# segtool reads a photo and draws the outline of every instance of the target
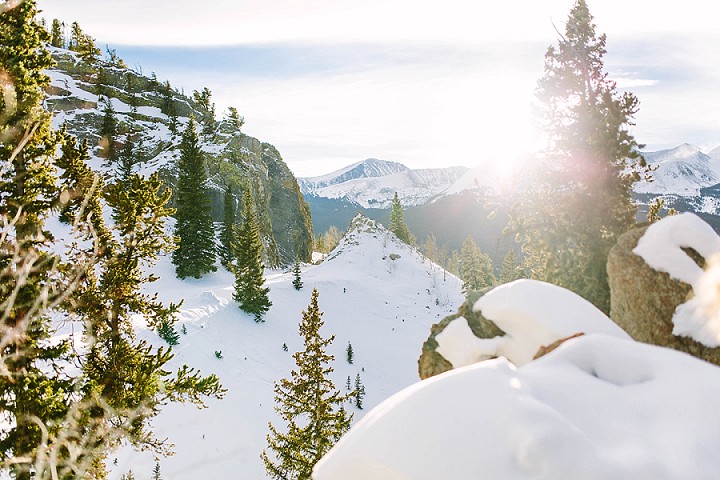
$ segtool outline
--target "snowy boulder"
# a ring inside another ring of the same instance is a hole
[[[720,468],[720,457],[715,453],[720,441],[720,410],[714,407],[720,400],[720,369],[688,355],[668,349],[605,335],[585,335],[567,342],[549,354],[520,368],[501,358],[456,369],[408,387],[366,414],[316,466],[313,480],[431,480],[440,479],[467,480],[482,478],[519,479],[571,479],[602,480],[651,478],[656,480],[715,479]]]
[[[541,281],[522,279],[492,289],[472,302],[468,301],[454,317],[449,317],[438,325],[434,326],[430,337],[423,347],[423,355],[419,361],[421,378],[426,378],[442,371],[501,356],[520,366],[555,348],[566,339],[585,334],[598,333],[624,338],[630,337],[599,310],[580,296],[563,288]]]
[[[469,292],[465,302],[459,309],[457,313],[444,318],[439,323],[432,326],[428,339],[424,342],[421,355],[418,361],[419,378],[424,379],[451,370],[454,366],[437,351],[438,344],[436,338],[449,324],[457,319],[463,318],[474,336],[479,339],[489,339],[504,335],[503,331],[498,328],[493,322],[485,318],[478,312],[473,311],[473,306],[480,296],[488,290]]]
[[[693,284],[698,288],[704,275],[705,259],[720,247],[720,240],[708,225],[692,214],[683,214],[675,217],[668,217],[648,227],[631,230],[620,237],[609,253],[607,269],[611,293],[611,319],[638,341],[677,349],[716,364],[720,365],[720,350],[717,346],[720,339],[720,332],[712,332],[711,316],[704,316],[699,310],[698,300],[694,300]]]

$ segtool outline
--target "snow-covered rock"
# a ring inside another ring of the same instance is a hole
[[[316,466],[313,480],[432,480],[440,478],[467,480],[480,478],[529,479],[579,478],[597,480],[624,478],[685,479],[715,479],[720,468],[720,458],[713,451],[720,442],[720,411],[714,406],[720,399],[720,369],[683,353],[607,335],[588,335],[569,340],[546,356],[518,368],[504,358],[480,362],[424,380],[395,395],[366,415]],[[554,297],[543,306],[549,308],[558,299]]]

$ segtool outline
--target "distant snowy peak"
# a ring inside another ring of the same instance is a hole
[[[389,208],[396,191],[404,206],[422,205],[442,194],[469,170],[465,167],[455,167],[412,170],[399,163],[370,159],[352,165],[327,175],[310,178],[298,179],[302,194],[331,199],[341,199],[365,208]]]
[[[635,184],[634,189],[637,193],[662,194],[674,194],[686,196],[699,195],[700,189],[716,184],[720,182],[720,174],[713,167],[713,158],[705,154],[698,148],[688,144],[684,144],[672,149],[644,153],[644,156],[650,165],[657,167],[653,174],[654,182],[639,182]],[[720,152],[715,152],[719,158]]]
[[[360,162],[353,164],[331,173],[322,176],[305,178],[298,179],[301,189],[303,193],[311,193],[328,186],[344,183],[354,179],[367,178],[376,178],[407,171],[410,169],[401,163],[371,158]]]

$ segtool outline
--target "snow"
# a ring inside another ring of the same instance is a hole
[[[695,196],[700,194],[700,189],[720,182],[720,170],[716,169],[712,158],[702,152],[698,148],[688,144],[684,144],[672,149],[645,153],[643,155],[651,166],[656,167],[652,182],[640,181],[634,184],[633,189],[636,193],[659,194],[675,194],[683,196]]]
[[[455,368],[493,357],[502,356],[519,366],[531,361],[540,348],[577,334],[599,333],[624,338],[630,338],[625,332],[593,305],[581,297],[558,286],[535,280],[522,279],[497,287],[480,298],[474,305],[474,309],[496,324],[506,335],[489,339],[479,339],[472,333],[465,318],[461,317],[450,323],[447,328],[436,337],[439,346],[437,351],[451,363]]]
[[[716,479],[720,461],[715,451],[720,442],[720,411],[715,406],[720,400],[720,369],[683,353],[606,335],[587,335],[569,341],[551,353],[518,369],[503,357],[460,368],[418,383],[391,397],[365,416],[316,466],[313,480],[413,480],[498,478],[529,479],[579,478],[597,480],[624,478],[683,479]]]
[[[282,428],[283,424],[274,411],[273,382],[289,375],[295,363],[290,355],[303,347],[297,330],[302,310],[307,308],[312,288],[318,288],[320,309],[324,312],[323,336],[336,335],[330,351],[335,356],[333,382],[344,391],[346,378],[360,374],[367,393],[363,404],[367,410],[417,380],[417,359],[432,324],[456,310],[463,301],[460,280],[449,274],[444,281],[442,270],[380,226],[361,217],[354,221],[355,227],[321,265],[302,265],[303,290],[297,291],[292,287],[293,273],[273,270],[266,275],[273,305],[262,324],[256,324],[250,316],[241,312],[232,298],[234,277],[222,269],[199,280],[177,280],[168,258],[163,259],[154,271],[162,278],[150,287],[166,302],[185,300],[176,327],[179,333],[184,324],[187,331],[174,351],[173,369],[184,363],[197,367],[205,374],[216,373],[228,392],[225,399],[209,401],[209,408],[200,410],[188,405],[167,405],[154,422],[158,438],[168,437],[175,446],[176,456],[159,459],[163,476],[175,480],[206,478],[266,479],[259,455],[265,447],[269,421]],[[110,479],[115,480],[130,469],[140,478],[149,478],[154,462],[152,455],[125,448],[109,458]],[[144,328],[137,335],[158,345],[162,344],[155,333]],[[350,341],[355,352],[353,365],[346,363],[345,349]],[[357,421],[367,411],[347,405]],[[223,359],[216,359],[214,351],[222,351]]]
[[[720,251],[720,238],[710,226],[696,215],[692,213],[687,212],[677,215],[669,216],[649,226],[633,252],[644,259],[647,264],[655,270],[661,272],[667,272],[671,278],[694,285],[702,274],[702,269],[680,248],[692,248],[705,258],[709,258],[713,254]]]

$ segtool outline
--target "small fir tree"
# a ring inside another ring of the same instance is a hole
[[[296,257],[293,270],[293,283],[292,281],[293,286],[296,290],[300,290],[303,286],[303,281],[302,283],[301,276],[300,263],[298,258]]]
[[[162,476],[161,475],[159,462],[156,462],[153,471],[152,476],[152,480],[162,480]]]
[[[157,328],[158,334],[165,342],[172,346],[178,345],[179,341],[179,335],[175,329],[172,323],[169,319],[162,319]]]
[[[51,46],[58,48],[63,48],[65,43],[63,31],[64,25],[57,19],[53,19],[51,29],[51,38],[50,42]]]
[[[178,248],[173,252],[172,259],[178,277],[182,279],[189,277],[199,278],[209,272],[215,271],[215,248],[213,220],[210,214],[210,200],[205,161],[199,143],[194,120],[192,116],[183,135],[180,147],[180,158],[178,164],[178,179],[176,197],[176,216],[175,236],[179,239]]]
[[[269,288],[264,287],[264,265],[262,259],[262,244],[260,238],[258,225],[254,209],[254,203],[249,184],[248,184],[243,195],[243,203],[242,222],[240,227],[235,227],[233,247],[235,259],[234,271],[235,275],[235,288],[233,298],[239,303],[242,310],[253,315],[256,322],[262,322],[264,314],[268,311],[272,304],[268,297]]]
[[[352,345],[349,341],[348,344],[346,348],[346,359],[349,364],[353,364],[354,358],[354,353]]]
[[[471,236],[468,236],[462,246],[459,259],[459,271],[460,277],[463,281],[463,293],[470,291],[479,290],[490,287],[495,284],[495,280],[492,262],[487,254],[481,251]]]
[[[233,128],[240,132],[241,129],[245,122],[244,117],[240,116],[236,107],[230,106],[228,109],[228,114],[227,116],[229,121]]]
[[[396,191],[392,203],[390,215],[390,224],[388,229],[398,237],[399,239],[408,244],[412,243],[412,236],[403,218],[404,215],[403,208]]]
[[[111,162],[115,160],[116,156],[116,145],[118,129],[118,121],[116,113],[112,105],[112,100],[106,96],[99,102],[103,104],[102,113],[103,111],[103,118],[99,132],[100,138],[100,145],[102,152],[101,156]]]
[[[524,277],[523,269],[518,261],[516,251],[511,248],[503,259],[500,275],[498,279],[498,284],[503,284],[511,282]]]
[[[261,455],[269,478],[281,480],[309,480],[314,466],[350,427],[351,416],[343,408],[343,404],[349,397],[340,393],[329,377],[334,368],[328,366],[335,358],[326,352],[334,337],[324,339],[319,332],[324,322],[318,304],[318,291],[314,288],[308,310],[303,311],[299,329],[305,348],[293,355],[298,368],[292,370],[290,379],[283,379],[275,384],[276,410],[287,426],[285,432],[279,431],[273,424],[269,424],[270,433],[267,437],[268,446]]]
[[[352,389],[352,385],[351,378],[348,374],[346,381],[346,390],[349,391]]]
[[[357,373],[355,380],[354,389],[353,393],[354,395],[355,406],[362,411],[363,408],[363,399],[365,395],[365,388],[362,382],[361,378],[360,373]]]

